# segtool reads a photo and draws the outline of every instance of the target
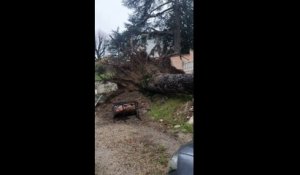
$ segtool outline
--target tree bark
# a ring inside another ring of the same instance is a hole
[[[181,23],[180,18],[179,1],[177,0],[175,0],[174,9],[175,17],[175,21],[174,38],[174,47],[175,53],[180,54],[181,54],[181,27],[180,29]]]
[[[158,74],[160,75],[155,75],[147,81],[147,83],[145,87],[144,85],[144,89],[155,92],[162,93],[182,93],[193,94],[193,75],[191,74]]]

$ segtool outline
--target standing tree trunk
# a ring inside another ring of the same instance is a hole
[[[181,22],[180,20],[180,16],[179,1],[177,0],[175,0],[174,9],[175,17],[175,21],[174,38],[174,47],[175,53],[180,54],[181,54],[181,32],[180,25],[181,27],[180,23]]]

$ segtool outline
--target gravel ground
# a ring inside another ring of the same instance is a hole
[[[183,144],[191,140],[192,140],[192,134],[186,134],[180,133],[176,135],[170,132],[159,123],[151,121],[145,113],[149,107],[150,101],[138,92],[129,92],[118,95],[109,101],[108,103],[99,105],[96,109],[95,124],[95,175],[159,175],[167,173],[167,163],[173,153]],[[113,124],[111,109],[111,102],[120,101],[137,100],[141,107],[141,115],[142,121],[138,120],[135,116],[130,116],[125,120],[120,120]]]

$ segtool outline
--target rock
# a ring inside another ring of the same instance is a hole
[[[189,102],[188,102],[185,104],[184,111],[188,111],[188,108]]]
[[[141,112],[143,114],[147,113],[148,111],[146,109],[142,109]]]
[[[180,125],[175,125],[174,128],[180,128]]]
[[[109,82],[103,83],[105,82],[95,82],[95,86],[97,90],[97,93],[101,94],[102,93],[107,93],[115,91],[118,89],[117,84]]]
[[[193,123],[193,116],[192,116],[187,123],[192,125]]]
[[[189,111],[192,112],[193,112],[193,106],[192,106]]]
[[[163,122],[163,119],[158,120],[161,122]]]

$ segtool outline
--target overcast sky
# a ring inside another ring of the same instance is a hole
[[[99,29],[102,31],[107,34],[110,34],[112,30],[116,30],[119,25],[120,31],[122,31],[125,29],[124,24],[128,20],[129,14],[132,12],[128,8],[122,5],[122,0],[95,0],[95,29],[96,33]]]

